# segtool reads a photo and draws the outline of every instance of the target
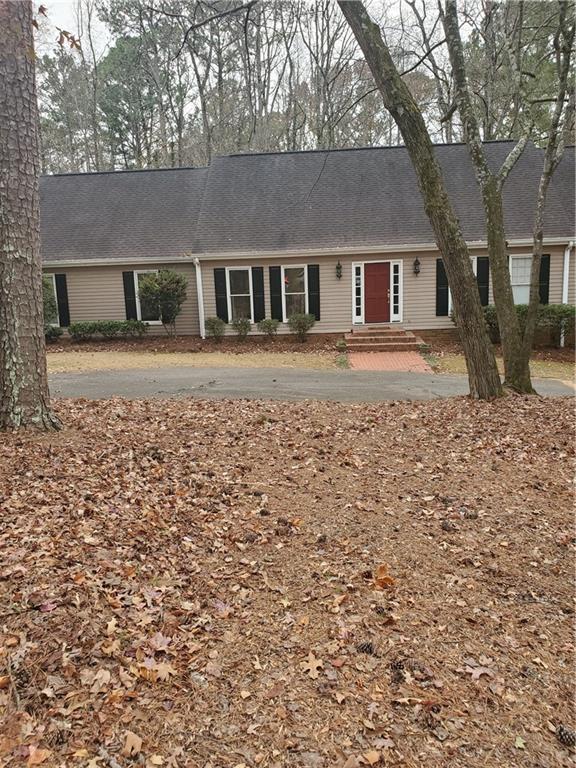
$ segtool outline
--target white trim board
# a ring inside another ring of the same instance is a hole
[[[364,268],[366,264],[388,263],[390,266],[390,282],[389,286],[390,294],[390,323],[403,323],[403,259],[382,259],[380,260],[372,260],[352,263],[352,325],[365,325],[365,272]],[[361,315],[360,320],[356,315],[356,288],[355,284],[356,274],[356,268],[360,267],[361,281]],[[398,312],[394,313],[393,308],[394,266],[398,264],[398,285],[399,289],[398,300]]]

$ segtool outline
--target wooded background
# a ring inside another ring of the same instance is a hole
[[[239,2],[186,2],[182,0],[76,0],[71,15],[79,47],[55,44],[53,21],[39,16],[43,52],[37,60],[41,125],[42,170],[48,173],[207,164],[215,153],[320,149],[401,143],[398,130],[386,109],[352,33],[336,3],[329,0],[247,3],[241,10],[194,28],[210,17],[243,5]],[[484,140],[518,138],[522,133],[522,109],[530,99],[535,139],[545,140],[555,77],[551,40],[557,29],[557,4],[548,2],[506,3],[475,0],[462,5],[460,13],[468,74]],[[454,105],[453,79],[443,40],[444,33],[435,4],[424,0],[402,0],[399,4],[376,0],[369,5],[371,16],[380,22],[397,65],[423,113],[433,140],[440,142],[462,141],[461,126]],[[521,106],[516,82],[520,56],[524,83]]]

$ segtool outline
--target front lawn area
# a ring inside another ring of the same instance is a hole
[[[105,370],[142,369],[189,366],[194,367],[228,367],[251,368],[275,367],[286,368],[302,368],[324,370],[338,368],[338,356],[336,352],[318,350],[306,353],[258,350],[239,354],[225,351],[199,352],[163,352],[157,353],[150,351],[83,351],[80,349],[72,351],[64,351],[52,353],[48,350],[47,359],[49,372],[54,373]]]
[[[534,359],[530,364],[532,375],[536,378],[552,378],[567,381],[573,381],[575,376],[576,370],[574,362],[558,360]],[[466,374],[466,366],[464,356],[456,354],[447,354],[440,356],[431,356],[431,365],[438,371],[442,373],[462,374]],[[504,370],[502,358],[497,358],[498,367],[502,374]]]
[[[459,399],[371,405],[190,400],[150,401],[62,401],[57,408],[67,427],[59,435],[4,435],[0,444],[0,718],[0,762],[6,765],[203,768],[316,768],[378,766],[477,768],[489,766],[569,766],[572,755],[554,733],[559,724],[573,729],[574,582],[572,400],[508,397],[490,405]]]

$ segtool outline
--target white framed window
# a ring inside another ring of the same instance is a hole
[[[142,270],[138,271],[134,271],[134,278],[136,302],[137,319],[152,324],[161,324],[159,307],[147,305],[146,302],[141,302],[139,294],[140,286],[140,279],[149,274],[157,274],[159,270]]]
[[[306,265],[295,265],[291,266],[282,266],[282,293],[283,321],[287,322],[290,317],[295,314],[305,314],[309,312],[308,291],[308,278]]]
[[[54,299],[54,303],[56,307],[56,316],[50,323],[51,326],[60,326],[60,319],[59,315],[58,306],[56,286],[56,276],[53,272],[52,274],[46,274],[42,277],[47,279],[47,281],[51,287]]]
[[[226,267],[226,274],[227,298],[229,323],[236,319],[246,318],[254,323],[253,300],[252,273],[251,267]]]
[[[532,256],[518,255],[520,256],[509,256],[509,262],[510,276],[514,301],[515,304],[529,304],[532,261]]]

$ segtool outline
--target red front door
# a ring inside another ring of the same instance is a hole
[[[366,263],[364,266],[364,282],[365,310],[364,323],[381,323],[390,321],[390,262],[383,262],[381,263]]]

